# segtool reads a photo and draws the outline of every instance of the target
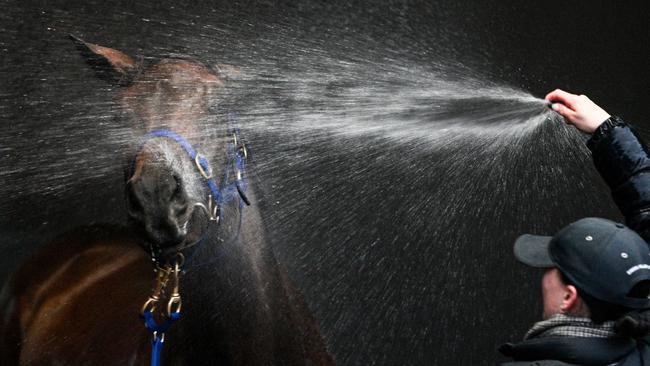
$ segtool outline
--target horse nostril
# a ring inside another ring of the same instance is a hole
[[[176,209],[176,216],[178,217],[182,217],[186,216],[187,212],[188,212],[189,206],[188,204],[184,203],[182,206]]]
[[[183,192],[183,183],[181,177],[176,174],[175,174],[171,176],[173,177],[173,183],[174,185],[171,197],[172,199],[175,198],[181,197]]]

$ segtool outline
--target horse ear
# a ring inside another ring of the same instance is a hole
[[[79,38],[73,35],[68,35],[74,43],[77,49],[85,60],[96,72],[99,78],[121,85],[128,85],[137,74],[137,64],[135,60],[123,52],[113,49],[86,42]]]

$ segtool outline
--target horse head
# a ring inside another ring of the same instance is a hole
[[[191,223],[196,207],[206,207],[206,199],[210,192],[204,181],[212,169],[206,157],[214,156],[219,151],[225,151],[224,133],[219,138],[215,133],[217,125],[211,119],[210,110],[223,83],[223,78],[215,69],[195,60],[176,58],[164,58],[147,67],[121,51],[89,43],[71,36],[81,54],[97,73],[99,77],[122,86],[116,101],[142,132],[161,131],[167,132],[139,140],[127,174],[126,199],[129,218],[142,230],[151,245],[163,250],[175,248],[190,240]],[[201,156],[190,156],[195,146],[202,146],[205,150],[195,152]]]
[[[212,102],[223,97],[221,92],[223,68],[218,72],[200,62],[175,58],[160,59],[145,65],[122,52],[73,38],[79,50],[100,77],[122,86],[116,100],[134,125],[116,133],[128,139],[132,129],[139,129],[129,156],[126,189],[128,215],[142,235],[135,235],[131,227],[96,225],[78,228],[43,246],[11,276],[0,296],[0,308],[7,310],[0,321],[0,363],[4,365],[29,364],[150,364],[164,356],[167,364],[290,365],[333,365],[315,320],[302,296],[277,260],[266,238],[259,208],[243,209],[249,198],[255,200],[254,187],[246,191],[245,166],[246,150],[236,130],[230,130],[227,118],[213,118]],[[218,244],[197,246],[186,259],[177,253],[192,243]],[[157,260],[155,274],[151,270],[151,260],[137,245],[144,247]],[[181,292],[184,299],[190,299],[183,308],[183,318],[170,327],[172,321],[181,316]],[[204,219],[218,221],[220,225],[200,226]],[[144,325],[134,315],[139,309]],[[97,301],[103,296],[110,296],[110,301]],[[160,355],[166,334],[165,353]]]

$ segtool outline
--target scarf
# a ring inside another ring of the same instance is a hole
[[[524,340],[535,338],[554,337],[576,337],[599,338],[608,338],[616,335],[613,329],[614,321],[609,321],[599,324],[595,324],[589,318],[568,316],[563,314],[556,314],[547,319],[534,324],[524,337]]]

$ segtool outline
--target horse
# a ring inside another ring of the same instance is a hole
[[[51,243],[41,247],[13,273],[0,293],[0,364],[5,365],[144,365],[162,361],[166,365],[329,365],[334,363],[315,319],[301,294],[277,260],[266,237],[254,191],[245,178],[246,146],[233,125],[212,117],[211,104],[225,87],[228,78],[221,69],[187,57],[164,57],[148,64],[121,51],[95,44],[70,36],[83,58],[101,78],[119,86],[116,102],[140,136],[133,145],[126,171],[125,197],[128,224],[83,226],[61,235]]]

